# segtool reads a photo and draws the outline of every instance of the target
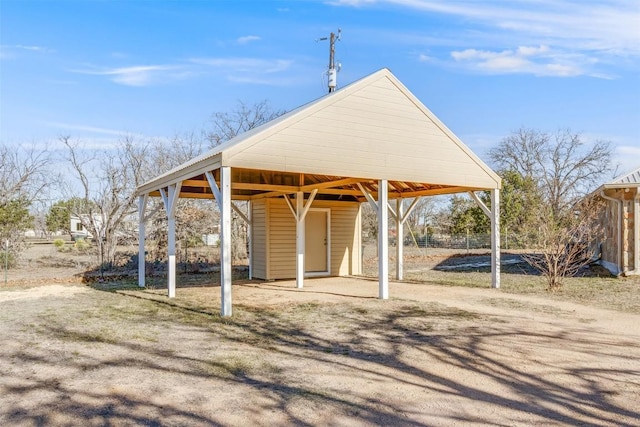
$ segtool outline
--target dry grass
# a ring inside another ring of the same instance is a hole
[[[549,292],[545,279],[524,263],[502,265],[501,271],[501,292],[516,294],[533,295],[563,301],[568,301],[603,308],[640,314],[640,277],[613,277],[604,269],[596,264],[581,270],[581,277],[566,278],[561,289]],[[405,258],[405,268],[404,280],[412,282],[447,286],[485,288],[491,285],[490,267],[468,267],[455,270],[438,271],[440,265],[466,264],[489,259],[489,254],[480,250],[468,255],[442,251],[436,252],[432,250],[430,256],[414,248]],[[365,259],[365,275],[372,277],[377,276],[377,258]],[[511,260],[518,257],[518,253],[504,253],[502,258]],[[395,263],[393,258],[390,262],[390,276],[395,277]]]

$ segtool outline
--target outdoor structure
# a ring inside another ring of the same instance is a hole
[[[222,316],[231,315],[231,258],[230,225],[232,208],[250,225],[250,277],[265,279],[296,278],[297,288],[302,288],[305,276],[361,274],[360,206],[364,202],[371,203],[378,217],[378,264],[379,298],[388,299],[388,220],[394,219],[398,235],[402,235],[402,226],[421,196],[468,192],[491,218],[492,242],[492,287],[499,287],[500,260],[499,243],[499,200],[500,178],[473,153],[442,123],[386,68],[360,80],[238,136],[202,155],[138,187],[139,205],[140,260],[144,258],[144,242],[147,201],[149,197],[161,197],[168,217],[168,296],[175,296],[175,215],[178,198],[201,198],[215,200],[220,210],[221,278]],[[491,209],[487,208],[474,194],[479,190],[491,190]],[[402,245],[397,245],[397,279],[402,279]],[[243,213],[232,200],[248,201],[251,208]],[[145,286],[144,262],[139,262],[139,286]]]
[[[604,237],[600,245],[600,263],[615,275],[635,275],[640,274],[640,219],[640,168],[604,184],[597,189],[594,194],[605,199],[606,203],[599,216],[599,220],[604,230]]]

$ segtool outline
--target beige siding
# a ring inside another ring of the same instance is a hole
[[[381,178],[438,184],[494,188],[498,184],[478,158],[471,152],[423,106],[417,104],[414,98],[398,88],[392,79],[386,75],[373,82],[334,100],[276,132],[267,135],[261,140],[237,150],[231,150],[225,164],[252,168],[367,178]]]
[[[282,199],[268,199],[257,203],[252,203],[254,219],[254,226],[256,237],[253,241],[254,255],[254,277],[264,279],[290,279],[295,277],[296,232],[294,219],[289,208]],[[360,203],[350,202],[338,202],[316,201],[312,204],[312,208],[330,208],[331,276],[361,274]],[[259,222],[255,218],[265,218],[264,228],[257,226]],[[264,234],[260,235],[259,230],[263,230]]]
[[[259,200],[251,202],[252,230],[251,240],[252,260],[252,273],[254,278],[267,279],[267,255],[266,250],[267,244],[266,221],[266,204],[264,200]]]
[[[296,245],[296,228],[294,218],[289,208],[283,200],[279,199],[269,199],[267,202],[269,217],[268,229],[269,237],[268,252],[269,250],[269,268],[270,272],[269,279],[283,279],[295,277]]]
[[[359,251],[358,238],[360,231],[357,227],[359,224],[358,219],[359,205],[355,203],[337,203],[326,206],[331,208],[331,275],[336,276],[341,276],[355,274],[359,274]],[[326,207],[322,203],[318,203],[317,207]]]

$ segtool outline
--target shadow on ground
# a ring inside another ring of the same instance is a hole
[[[98,425],[234,425],[228,417],[234,412],[250,423],[266,425],[272,422],[293,425],[312,425],[356,418],[360,424],[387,425],[413,425],[467,423],[506,425],[521,423],[581,425],[635,425],[640,416],[637,406],[620,405],[615,397],[621,392],[638,392],[640,371],[616,362],[640,353],[638,342],[612,339],[604,334],[587,338],[581,328],[536,332],[510,325],[507,319],[491,318],[434,303],[397,300],[382,304],[377,301],[335,304],[307,302],[273,306],[235,305],[234,318],[222,318],[209,306],[185,300],[161,300],[155,293],[131,292],[94,294],[59,308],[54,302],[28,323],[18,318],[6,321],[1,338],[12,344],[0,349],[2,378],[1,419],[5,425],[65,425],[83,423]],[[565,347],[574,362],[549,358],[550,350]],[[126,381],[129,374],[139,384],[129,392],[113,386]],[[612,361],[606,368],[594,362],[601,357]],[[55,313],[55,309],[66,309],[68,318]],[[327,381],[327,375],[335,375],[335,381]]]

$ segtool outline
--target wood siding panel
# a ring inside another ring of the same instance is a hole
[[[252,274],[254,278],[263,279],[267,279],[267,247],[266,216],[266,204],[264,200],[260,201],[255,201],[251,203],[252,227],[251,243],[252,257]]]
[[[296,227],[294,218],[289,208],[282,199],[268,199],[269,219],[269,238],[270,264],[270,275],[269,279],[284,279],[295,278],[296,256]]]

